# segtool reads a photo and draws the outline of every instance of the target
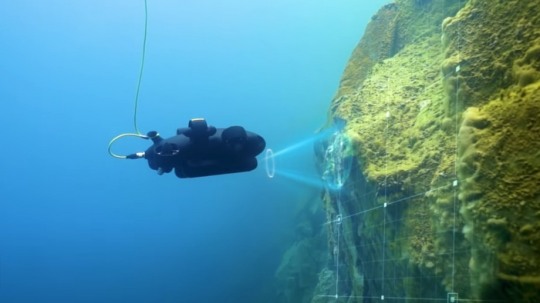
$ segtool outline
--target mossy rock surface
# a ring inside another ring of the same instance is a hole
[[[442,69],[447,75],[445,82],[448,90],[457,92],[447,96],[447,111],[450,115],[455,114],[461,118],[458,140],[458,174],[461,183],[459,197],[462,202],[461,212],[465,223],[465,235],[470,241],[472,254],[470,262],[471,284],[476,298],[505,300],[511,302],[540,302],[540,225],[540,165],[539,161],[540,133],[540,1],[479,1],[471,1],[453,18],[447,20],[443,26],[448,43]]]
[[[348,121],[345,130],[354,143],[358,165],[345,189],[349,192],[348,203],[358,203],[338,209],[335,195],[327,195],[325,205],[331,219],[340,213],[345,216],[390,202],[407,201],[390,205],[385,212],[353,216],[344,226],[344,231],[356,235],[336,240],[336,230],[329,227],[329,243],[347,246],[347,257],[341,260],[346,268],[340,278],[354,284],[355,276],[361,276],[365,287],[356,288],[355,293],[379,287],[368,281],[371,273],[361,266],[361,258],[375,258],[383,253],[382,245],[368,249],[362,243],[383,243],[376,227],[381,220],[395,220],[395,224],[386,226],[384,254],[393,261],[395,272],[415,272],[436,278],[429,282],[441,285],[437,291],[422,291],[422,281],[409,277],[389,291],[417,297],[439,296],[454,290],[463,298],[509,302],[540,302],[540,165],[540,0],[473,0],[467,1],[433,0],[398,0],[393,4],[385,6],[373,19],[351,58],[331,107],[330,114]],[[355,189],[356,184],[363,184],[363,189]]]

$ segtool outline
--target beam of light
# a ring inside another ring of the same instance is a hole
[[[319,139],[320,139],[331,134],[334,130],[330,128],[312,136],[305,139],[289,146],[281,150],[274,153],[274,157],[277,157],[281,155],[286,154],[290,152],[312,143]]]
[[[308,185],[314,187],[324,189],[325,185],[324,181],[317,177],[312,176],[308,176],[303,174],[291,171],[283,170],[276,170],[276,175],[287,178],[288,179],[296,181],[300,183]]]

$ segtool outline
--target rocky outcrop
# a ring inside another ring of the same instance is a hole
[[[448,75],[445,80],[447,95],[447,113],[455,113],[461,118],[457,139],[458,151],[457,172],[461,184],[459,188],[460,210],[464,220],[464,234],[471,245],[471,257],[469,261],[472,288],[474,297],[484,299],[505,299],[511,302],[540,302],[540,152],[540,51],[540,1],[472,1],[456,16],[443,22],[445,50],[443,69]],[[459,73],[453,72],[459,66]]]
[[[370,302],[381,297],[444,298],[455,292],[461,298],[510,302],[540,302],[540,2],[536,0],[401,0],[383,7],[372,20],[348,63],[330,110],[331,115],[347,121],[345,132],[352,141],[357,160],[348,180],[339,192],[328,191],[323,197],[328,220],[327,231],[330,254],[338,267],[327,266],[320,274],[319,284],[312,302],[319,302],[335,293],[338,297],[337,302]],[[331,281],[339,281],[339,286],[330,287]]]

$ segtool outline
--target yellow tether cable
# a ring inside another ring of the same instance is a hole
[[[147,30],[148,15],[147,12],[147,0],[144,1],[145,7],[145,15],[144,34],[142,52],[142,57],[138,82],[135,100],[134,115],[134,127],[135,129],[137,134],[141,134],[138,128],[137,123],[137,117],[138,101],[141,83],[143,74],[145,59],[146,50]]]
[[[108,152],[112,157],[120,159],[127,159],[128,157],[124,155],[119,155],[114,153],[111,149],[114,142],[121,138],[126,137],[137,137],[145,139],[148,139],[149,137],[141,133],[138,128],[137,123],[137,114],[139,94],[141,85],[143,72],[144,68],[146,49],[147,31],[148,15],[147,10],[147,0],[144,0],[145,8],[145,16],[144,33],[142,53],[142,57],[136,93],[135,99],[133,120],[136,133],[127,133],[121,134],[115,137],[109,142],[108,147]]]

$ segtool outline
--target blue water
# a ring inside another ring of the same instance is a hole
[[[263,165],[253,172],[194,179],[178,179],[172,174],[160,176],[148,168],[144,160],[116,160],[107,155],[107,142],[118,133],[133,131],[133,104],[140,63],[144,23],[144,1],[116,1],[14,0],[4,1],[0,18],[0,128],[3,134],[0,164],[0,303],[39,302],[271,302],[273,276],[283,252],[292,242],[291,232],[299,204],[313,196],[314,186],[283,178],[267,179]],[[139,127],[142,131],[157,130],[166,137],[195,117],[205,117],[209,123],[218,127],[241,125],[264,136],[269,147],[278,150],[310,137],[325,122],[327,109],[347,60],[373,13],[387,1],[322,0],[274,1],[149,0],[147,55],[140,96]],[[309,177],[315,176],[311,145],[290,153],[282,164]],[[127,138],[114,147],[121,153],[144,150],[149,142]]]

